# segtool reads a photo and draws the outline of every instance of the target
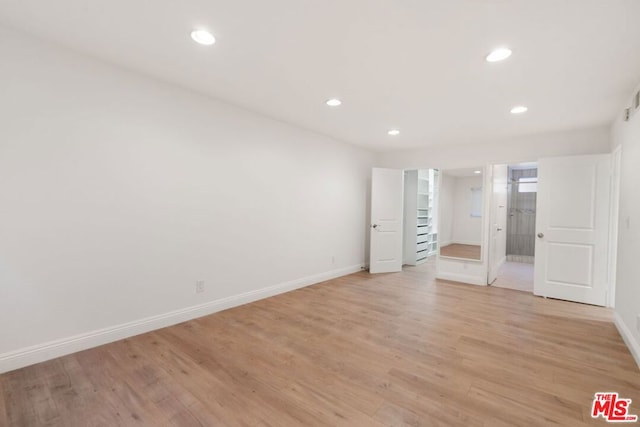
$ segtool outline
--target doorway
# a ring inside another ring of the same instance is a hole
[[[404,170],[403,243],[403,265],[417,266],[426,262],[438,252],[438,201],[439,171],[435,169]]]
[[[536,224],[537,181],[538,171],[536,163],[521,163],[519,164],[508,165],[507,173],[506,242],[506,258],[498,270],[496,280],[491,284],[495,287],[513,289],[532,293],[534,284],[535,236]]]
[[[404,170],[372,168],[370,255],[370,273],[401,272],[403,264],[403,234],[410,231],[413,241],[411,247],[417,263],[425,259],[417,254],[428,246],[426,260],[419,267],[430,263],[429,251],[436,253],[436,278],[484,286],[489,285],[529,291],[533,282],[533,295],[602,306],[611,305],[615,285],[610,271],[615,262],[615,253],[609,246],[616,243],[610,235],[616,224],[617,163],[609,153],[541,158],[535,164],[488,164],[484,181],[487,190],[482,197],[464,196],[468,200],[483,200],[478,205],[481,217],[481,259],[473,260],[442,256],[446,221],[451,215],[426,215],[420,212],[431,210],[438,212],[431,206],[445,206],[443,171],[439,171],[439,179],[433,179],[437,197],[419,190],[416,180],[415,207],[404,209],[405,183]],[[415,227],[403,228],[403,212],[415,220]],[[460,211],[474,217],[477,210],[471,202],[470,207]],[[511,241],[507,252],[507,221]],[[430,202],[418,204],[418,195]],[[418,236],[428,236],[425,241],[418,241]]]

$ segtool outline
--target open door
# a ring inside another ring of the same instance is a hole
[[[372,177],[370,256],[370,273],[399,272],[402,268],[403,249],[402,245],[403,233],[403,203],[404,175],[403,170],[398,170],[378,168],[372,168]]]
[[[538,179],[534,293],[536,295],[602,306],[606,305],[606,294],[608,287],[608,238],[610,207],[610,155],[606,154],[541,159],[538,164]]]
[[[492,173],[491,182],[492,193],[490,206],[489,243],[488,284],[492,283],[496,280],[499,270],[506,258],[506,245],[507,211],[508,165],[493,165],[490,171]]]

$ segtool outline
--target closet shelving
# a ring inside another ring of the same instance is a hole
[[[415,265],[422,263],[430,256],[436,253],[438,248],[436,215],[437,211],[437,183],[439,175],[438,171],[433,169],[405,171],[404,242],[404,264]]]

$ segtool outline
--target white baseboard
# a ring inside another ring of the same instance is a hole
[[[452,240],[449,244],[471,245],[474,246],[481,246],[481,242],[475,241],[456,240]]]
[[[487,286],[486,280],[483,279],[476,276],[460,274],[454,273],[440,272],[436,274],[436,279],[453,281],[481,286]]]
[[[533,264],[535,263],[535,259],[534,256],[518,255],[507,255],[507,261],[512,262],[526,263]]]
[[[614,312],[614,322],[620,334],[631,353],[635,360],[640,369],[640,345],[633,335],[631,331],[627,326],[621,316],[616,312]]]
[[[220,299],[155,316],[149,317],[126,323],[37,345],[11,352],[0,354],[0,373],[6,372],[59,357],[144,333],[173,325],[220,311],[304,287],[335,278],[361,271],[364,264],[359,264],[298,279],[272,286]]]

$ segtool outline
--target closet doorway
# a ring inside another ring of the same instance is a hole
[[[433,260],[438,251],[438,193],[440,173],[437,169],[404,170],[404,198],[403,221],[403,265],[410,266],[417,266]]]

